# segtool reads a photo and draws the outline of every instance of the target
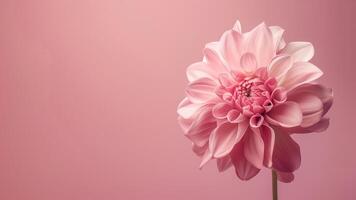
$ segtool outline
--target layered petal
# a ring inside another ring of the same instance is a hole
[[[306,62],[308,61],[313,57],[314,53],[314,48],[312,44],[308,42],[290,42],[282,49],[280,53],[282,54],[286,54],[291,55],[294,61],[296,62],[303,61],[301,62]]]
[[[226,170],[232,166],[231,158],[230,155],[228,155],[221,158],[218,158],[217,161],[217,167],[220,173],[221,172],[222,172]]]
[[[260,170],[261,169],[257,168],[251,163],[247,160],[244,154],[244,144],[242,143],[240,143],[236,145],[235,146],[230,154],[231,160],[235,168],[236,175],[242,180],[248,180],[252,178],[258,174]]]
[[[293,181],[294,179],[294,175],[293,173],[285,172],[278,172],[277,170],[277,179],[280,181],[285,183],[289,183]]]
[[[177,111],[178,115],[183,118],[188,119],[188,118],[192,118],[203,105],[204,104],[195,104],[191,102],[188,98],[184,98],[180,103],[178,106]]]
[[[274,125],[285,127],[293,127],[298,126],[301,124],[303,115],[301,110],[298,104],[294,102],[287,101],[287,102],[277,105],[269,112],[268,112],[266,116],[266,120],[270,123]]]
[[[272,34],[273,40],[273,45],[276,52],[278,51],[281,44],[283,40],[282,36],[284,32],[284,29],[280,28],[282,27],[276,26],[270,26],[269,28]]]
[[[268,70],[269,76],[274,77],[279,81],[287,72],[292,66],[292,59],[290,55],[286,55],[282,54],[274,58],[270,64],[268,66]]]
[[[212,134],[210,135],[209,142],[209,148],[215,158],[220,158],[229,154],[236,143],[240,141],[243,136],[244,135],[248,125],[247,123],[234,124],[227,122],[225,122],[216,128]]]
[[[293,65],[288,71],[283,78],[283,79],[280,84],[280,86],[284,87],[287,91],[289,91],[303,84],[312,82],[322,76],[322,72],[319,68],[312,64],[308,62],[297,62],[293,64]]]
[[[260,130],[264,145],[264,158],[263,162],[266,167],[272,167],[272,159],[274,147],[275,141],[275,135],[274,131],[271,127],[266,124],[260,128]]]
[[[199,146],[203,146],[207,143],[212,132],[216,127],[217,123],[211,112],[211,107],[204,107],[200,112],[196,118],[194,120],[191,125],[187,130],[185,134],[185,136],[189,138],[195,145]]]
[[[272,167],[277,170],[281,172],[292,172],[299,168],[300,167],[301,159],[300,149],[298,144],[291,138],[289,134],[282,132],[275,132],[275,142],[272,159]]]
[[[275,57],[274,44],[272,34],[270,29],[263,23],[262,23],[249,32],[244,34],[243,36],[244,36],[243,42],[244,44],[242,48],[244,49],[243,52],[249,52],[255,55],[256,57],[257,65],[261,67],[264,66],[268,66],[272,59],[274,55]]]
[[[195,80],[195,81],[190,83],[187,88],[186,90],[186,94],[189,100],[193,103],[197,103],[197,104],[206,102],[217,97],[215,93],[215,90],[217,86],[217,83],[211,79],[207,78],[200,78],[202,79]]]
[[[263,140],[261,136],[260,129],[256,128],[250,128],[246,133],[246,135],[244,139],[244,154],[247,160],[257,168],[261,169],[263,165],[264,155],[264,144]]]

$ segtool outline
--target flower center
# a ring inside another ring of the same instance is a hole
[[[251,80],[246,80],[242,81],[236,88],[236,91],[238,95],[247,96],[245,97],[250,97],[252,82]]]

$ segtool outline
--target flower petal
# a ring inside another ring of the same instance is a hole
[[[247,160],[257,168],[261,169],[263,165],[264,155],[264,143],[259,129],[257,128],[250,128],[246,133],[246,135],[244,139],[244,154]]]
[[[311,94],[302,94],[304,95],[299,95],[295,96],[295,95],[288,96],[288,99],[291,101],[297,102],[299,105],[303,113],[303,115],[314,113],[319,111],[322,110],[323,106],[323,104],[321,100],[315,95]]]
[[[311,126],[305,127],[298,126],[298,127],[289,128],[285,129],[285,131],[291,134],[298,134],[315,133],[323,132],[324,131],[328,128],[329,124],[329,119],[327,118],[323,118],[315,124]]]
[[[232,108],[232,106],[228,104],[223,102],[224,103],[219,103],[214,106],[212,110],[213,116],[218,119],[225,119],[227,117],[228,113]]]
[[[231,160],[230,155],[228,155],[221,158],[218,158],[217,161],[217,167],[220,173],[221,172],[222,172],[226,170],[230,167],[232,166],[232,164]]]
[[[193,103],[204,103],[208,101],[217,97],[215,93],[215,90],[217,86],[216,82],[211,79],[207,78],[200,78],[202,79],[194,80],[196,81],[190,83],[187,88],[186,90],[186,94],[189,100]]]
[[[244,43],[243,47],[246,48],[244,52],[249,52],[255,55],[256,56],[257,66],[262,67],[266,67],[271,61],[271,60],[275,54],[274,48],[273,39],[271,31],[265,24],[266,23],[262,23],[249,32],[244,34]]]
[[[294,61],[297,62],[301,61],[306,62],[310,60],[313,57],[314,53],[314,49],[312,44],[308,42],[290,42],[292,43],[288,43],[284,49],[282,49],[280,53],[285,54],[291,55]]]
[[[289,134],[282,132],[277,132],[279,131],[275,132],[275,142],[272,160],[272,165],[274,169],[276,169],[281,172],[292,172],[299,168],[300,167],[301,159],[300,149],[298,144],[291,138]]]
[[[209,78],[211,79],[216,78],[219,73],[222,73],[213,66],[215,65],[208,64],[204,62],[196,62],[198,63],[194,63],[187,67],[186,74],[189,81],[192,82],[198,79],[205,78]]]
[[[212,155],[210,151],[209,150],[208,148],[203,155],[202,158],[199,168],[200,169],[202,169],[205,164],[212,159]]]
[[[274,77],[279,81],[287,72],[292,66],[292,61],[291,56],[287,55],[281,55],[274,58],[268,67],[269,76]]]
[[[180,103],[178,106],[177,111],[178,115],[186,119],[191,118],[197,113],[197,111],[205,104],[195,104],[190,102],[188,98],[184,98]]]
[[[220,158],[229,154],[236,143],[240,141],[244,134],[246,130],[248,125],[246,123],[236,124],[232,124],[228,122],[225,122],[216,128],[210,136],[209,141],[209,148],[215,158]]]
[[[294,127],[300,125],[302,121],[302,114],[301,109],[300,109],[298,104],[294,102],[287,101],[287,102],[274,106],[272,110],[266,114],[266,119],[270,124],[286,127]]]
[[[322,76],[323,73],[319,68],[312,64],[307,62],[298,62],[293,64],[293,65],[288,71],[284,77],[281,83],[281,87],[282,86],[288,91],[289,91],[296,87],[305,83],[308,83],[317,79]]]
[[[285,183],[289,183],[293,181],[294,179],[294,175],[293,173],[285,172],[278,172],[277,170],[277,179],[280,181]]]
[[[274,131],[271,127],[267,125],[263,125],[260,129],[264,145],[264,160],[263,162],[266,167],[272,167],[272,158],[275,141],[275,135]]]
[[[238,145],[237,143],[230,154],[232,162],[235,168],[236,175],[242,180],[248,180],[255,176],[259,173],[260,169],[257,168],[253,165],[245,158],[244,153],[244,147],[243,143],[239,143]]]
[[[323,116],[329,110],[333,102],[333,93],[331,89],[329,88],[327,88],[319,84],[304,84],[296,88],[289,92],[288,97],[292,99],[294,99],[300,96],[309,95],[314,95],[318,97],[321,101],[323,105]]]
[[[196,119],[193,122],[187,131],[185,135],[187,137],[196,145],[199,146],[203,146],[207,143],[212,132],[216,127],[217,123],[216,124],[216,119],[212,116],[211,109],[211,107],[204,107],[200,112]]]
[[[240,71],[240,60],[241,54],[242,48],[241,50],[242,40],[242,36],[239,32],[233,31],[227,31],[223,36],[221,40],[224,47],[223,48],[223,54],[230,69],[234,71]]]
[[[233,28],[234,31],[241,33],[242,31],[241,24],[239,20],[237,20],[234,25]]]
[[[280,50],[278,49],[281,42],[283,38],[282,39],[283,32],[284,34],[284,29],[280,28],[282,27],[276,26],[270,26],[269,28],[272,34],[273,38],[273,42],[275,51],[276,51]]]
[[[252,55],[254,54],[247,52],[249,53],[244,53],[241,57],[240,64],[242,68],[244,71],[245,72],[249,74],[253,73],[257,68],[257,63],[255,55]]]
[[[264,121],[264,117],[261,114],[257,113],[258,114],[254,114],[250,119],[250,126],[254,128],[258,128],[262,125]]]
[[[199,156],[203,156],[207,150],[208,148],[208,144],[207,144],[203,146],[198,146],[193,143],[192,144],[192,150],[195,154]]]

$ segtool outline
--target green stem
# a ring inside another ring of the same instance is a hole
[[[275,171],[273,169],[272,172],[272,188],[273,200],[278,200],[278,195],[277,180],[277,175]]]

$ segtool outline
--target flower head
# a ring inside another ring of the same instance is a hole
[[[309,62],[315,52],[313,46],[307,42],[293,42],[286,44],[282,36],[284,30],[276,26],[267,27],[264,23],[259,25],[249,32],[242,33],[240,23],[236,22],[235,26],[223,34],[219,41],[206,44],[203,61],[192,64],[187,69],[187,75],[189,82],[186,92],[187,97],[179,104],[177,111],[179,116],[178,120],[185,134],[193,142],[193,151],[202,158],[201,167],[212,159],[216,159],[219,171],[223,171],[233,165],[237,175],[241,180],[247,180],[253,177],[264,167],[275,170],[280,181],[289,182],[294,179],[293,172],[299,168],[301,160],[299,145],[291,138],[291,134],[300,133],[320,132],[328,128],[329,120],[324,116],[331,106],[333,99],[331,90],[313,82],[322,75],[322,71],[317,67]]]

